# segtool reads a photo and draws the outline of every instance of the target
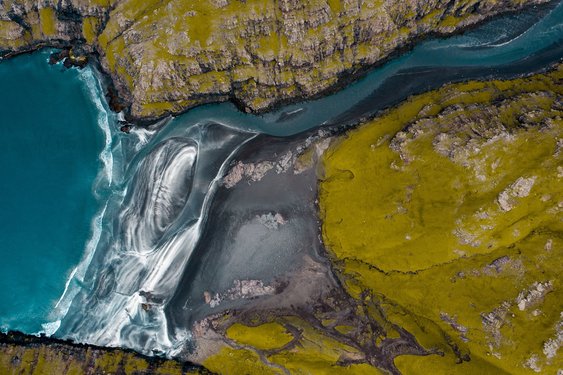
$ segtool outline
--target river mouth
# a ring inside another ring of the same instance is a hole
[[[203,106],[170,120],[159,130],[135,128],[130,135],[118,134],[117,116],[109,115],[105,103],[92,107],[90,131],[98,132],[88,140],[88,151],[63,157],[60,166],[85,154],[103,157],[85,163],[95,164],[78,195],[91,197],[89,208],[81,211],[86,221],[77,242],[71,242],[55,261],[41,278],[50,279],[57,285],[46,298],[23,296],[24,304],[34,298],[46,304],[42,318],[11,311],[9,316],[19,316],[22,322],[2,321],[4,327],[33,333],[41,330],[41,323],[54,322],[57,336],[100,345],[128,347],[148,354],[177,354],[190,339],[192,322],[208,315],[246,304],[250,299],[236,291],[242,285],[253,286],[257,298],[275,293],[293,271],[307,264],[311,258],[321,263],[323,254],[315,203],[317,174],[314,168],[300,170],[297,163],[300,150],[306,145],[327,138],[335,128],[356,123],[413,94],[437,87],[447,82],[483,78],[507,78],[543,70],[561,59],[563,52],[561,19],[563,15],[563,6],[559,4],[545,15],[539,17],[532,8],[526,14],[497,19],[463,35],[424,42],[408,53],[378,68],[363,79],[338,93],[315,101],[291,105],[261,116],[244,114],[228,103]],[[226,178],[241,162],[243,175],[233,186]],[[31,288],[38,277],[36,268],[26,279]],[[90,88],[94,96],[102,97],[96,81]],[[44,59],[45,52],[16,59]],[[90,189],[93,184],[99,200],[93,198]],[[70,215],[61,221],[74,222],[74,216]],[[38,253],[51,252],[43,247],[37,247]],[[33,256],[38,265],[46,258]],[[76,110],[90,107],[77,104]],[[90,71],[90,86],[95,77]],[[80,198],[67,197],[71,203]],[[96,129],[95,122],[107,133]],[[62,220],[51,219],[55,225]]]

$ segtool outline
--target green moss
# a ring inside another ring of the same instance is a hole
[[[100,356],[95,359],[95,367],[100,371],[116,372],[120,366],[122,359],[123,355],[118,352],[110,352],[108,353],[104,353]]]
[[[287,36],[273,32],[268,35],[260,37],[257,44],[257,51],[259,56],[267,60],[272,60],[279,57],[283,50],[287,49],[288,45]]]
[[[354,133],[338,147],[338,153],[331,153],[325,166],[327,177],[321,188],[321,196],[332,202],[348,202],[344,204],[327,203],[324,207],[325,225],[325,238],[340,258],[352,256],[386,270],[414,271],[456,259],[462,254],[486,253],[512,239],[510,233],[517,229],[523,237],[534,228],[535,223],[553,219],[553,214],[541,214],[554,203],[541,201],[538,196],[523,199],[521,206],[501,216],[495,199],[507,186],[522,176],[533,175],[544,183],[538,183],[537,194],[549,192],[555,171],[554,161],[542,164],[555,150],[559,129],[551,133],[537,127],[516,138],[510,138],[481,146],[483,153],[468,157],[464,162],[454,160],[434,151],[436,139],[440,132],[447,132],[449,124],[460,120],[457,113],[443,118],[443,127],[437,126],[432,129],[420,128],[426,133],[407,145],[403,156],[389,148],[389,141],[400,128],[416,120],[419,112],[434,101],[439,101],[442,107],[458,103],[482,103],[492,99],[492,93],[481,91],[462,94],[451,99],[449,95],[439,96],[434,92],[415,97],[360,131]],[[554,100],[542,96],[537,100],[529,96],[521,100],[532,103],[524,108],[521,101],[515,101],[501,111],[501,117],[511,115],[513,125],[521,114],[533,109],[542,110]],[[478,225],[490,226],[496,223],[498,228],[473,231],[474,241],[464,241],[461,234]],[[473,218],[479,210],[489,212],[495,221]],[[460,132],[451,136],[455,142],[463,141],[471,134]],[[529,215],[530,211],[539,213],[537,217]],[[526,215],[528,221],[517,221]],[[377,244],[377,251],[373,250],[371,244]],[[495,175],[497,169],[505,172]],[[405,163],[402,158],[412,158]],[[518,223],[514,228],[508,223]],[[358,234],[350,236],[350,230]],[[391,251],[394,257],[386,256]]]
[[[242,344],[252,346],[261,349],[273,349],[281,347],[290,342],[293,338],[293,336],[287,332],[283,326],[277,323],[267,323],[255,327],[251,327],[240,324],[233,324],[227,331],[227,336],[232,339]]]
[[[118,60],[124,53],[125,46],[125,42],[123,38],[118,38],[113,41],[107,48],[105,52],[105,57],[107,61],[108,65],[111,70],[115,70],[117,65]],[[104,43],[103,42],[100,38],[100,43]]]
[[[123,368],[126,375],[132,375],[139,372],[147,371],[149,365],[147,361],[143,359],[138,358],[131,354],[125,356]]]
[[[339,0],[328,0],[328,3],[332,12],[337,14],[341,12],[342,8],[341,1]]]
[[[395,361],[396,366],[403,374],[414,375],[425,375],[431,373],[437,374],[460,375],[464,375],[476,373],[475,368],[479,369],[478,375],[509,375],[510,373],[496,367],[486,360],[479,358],[472,358],[472,362],[467,362],[457,363],[451,360],[445,360],[442,357],[435,355],[429,356],[400,356]]]
[[[229,375],[246,374],[250,375],[257,374],[283,374],[280,370],[263,364],[257,354],[249,350],[244,349],[236,350],[225,346],[219,353],[210,357],[204,361],[204,366],[212,371],[220,374]]]
[[[82,32],[85,39],[87,43],[91,44],[94,43],[97,37],[97,33],[99,25],[99,19],[95,17],[87,17],[83,19],[82,28]]]
[[[457,17],[451,15],[447,15],[440,23],[440,26],[447,27],[455,27],[460,21],[461,20]]]
[[[54,9],[49,7],[39,9],[39,13],[41,29],[44,35],[48,37],[56,35],[56,25],[57,21]]]
[[[387,318],[412,333],[424,347],[440,349],[446,356],[397,358],[396,363],[405,373],[422,374],[443,369],[443,373],[531,373],[529,358],[544,371],[555,372],[562,356],[550,360],[543,352],[544,342],[557,335],[555,327],[560,318],[560,277],[563,267],[557,259],[562,255],[563,225],[561,219],[563,152],[558,151],[563,134],[562,110],[557,104],[562,99],[561,66],[552,73],[509,81],[473,82],[450,86],[414,97],[336,142],[325,154],[324,165],[325,175],[320,188],[324,241],[334,257],[340,260],[338,268],[350,293],[357,297],[366,289],[377,295]],[[551,289],[523,310],[518,299],[530,293],[536,283],[549,284]],[[497,316],[492,324],[485,320],[487,316]]]
[[[268,359],[273,362],[283,366],[292,373],[301,374],[344,374],[348,373],[352,374],[356,373],[369,374],[382,374],[378,369],[368,365],[342,366],[337,363],[342,359],[347,358],[353,358],[358,355],[358,351],[351,347],[326,336],[314,329],[308,324],[296,318],[291,318],[288,320],[302,331],[302,338],[299,343],[293,349],[272,355]]]
[[[43,338],[13,334],[6,335],[0,333],[0,374],[12,375],[74,375],[97,374],[117,374],[140,375],[156,374],[167,375],[182,375],[190,373],[200,373],[198,369],[193,370],[183,369],[183,364],[172,360],[153,359],[150,364],[146,359],[133,353],[116,350],[106,350],[95,348],[87,348],[59,342],[45,342]]]
[[[179,100],[181,101],[169,102],[161,102],[147,103],[143,104],[140,114],[142,116],[161,116],[165,114],[170,113],[178,112],[186,108],[197,104],[197,101],[193,100]]]

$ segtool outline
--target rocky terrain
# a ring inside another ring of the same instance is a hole
[[[0,3],[0,56],[33,50],[43,46],[73,47],[68,58],[82,64],[81,56],[92,54],[98,56],[102,70],[110,75],[122,104],[114,103],[117,108],[126,107],[131,118],[149,120],[171,113],[177,113],[199,104],[231,99],[248,111],[263,111],[276,104],[316,96],[339,87],[414,40],[430,33],[449,34],[496,14],[519,9],[546,0],[409,0],[321,0],[307,1],[285,0],[197,0],[188,2],[179,0],[85,0],[48,1],[8,0]]]
[[[557,373],[562,371],[563,317],[561,274],[563,187],[563,109],[562,64],[547,73],[508,81],[471,82],[452,85],[411,98],[343,135],[323,129],[322,136],[294,155],[292,173],[316,167],[320,179],[319,202],[323,239],[331,265],[310,261],[265,296],[253,298],[251,302],[205,318],[195,323],[192,329],[197,349],[186,357],[220,373],[315,374],[514,374]],[[228,188],[240,181],[257,185],[266,174],[264,165],[237,162],[223,181]]]
[[[80,345],[60,340],[31,336],[27,336],[13,332],[6,334],[0,332],[0,373],[4,375],[16,374],[21,375],[90,375],[99,374],[150,375],[155,374],[166,375],[209,374],[209,372],[197,366],[184,364],[169,360],[145,357],[129,351],[118,349],[109,349],[86,345]]]
[[[560,347],[563,343],[563,312],[561,283],[563,240],[563,85],[563,65],[550,73],[509,81],[473,82],[449,86],[412,98],[349,134],[325,153],[324,170],[320,191],[324,241],[335,261],[336,267],[351,294],[361,298],[368,292],[375,295],[387,320],[411,332],[423,348],[439,350],[444,356],[400,356],[395,359],[396,368],[407,374],[439,373],[458,374],[492,374],[561,373],[563,361]]]

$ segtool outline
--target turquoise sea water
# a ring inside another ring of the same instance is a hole
[[[49,314],[63,291],[70,272],[81,259],[86,242],[90,235],[90,223],[97,209],[92,187],[101,164],[98,158],[104,144],[104,136],[98,125],[98,111],[78,71],[47,65],[48,51],[21,56],[0,63],[0,125],[2,133],[0,140],[0,170],[2,175],[0,186],[0,327],[38,333],[49,319]]]

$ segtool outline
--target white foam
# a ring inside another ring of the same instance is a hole
[[[42,333],[48,336],[52,336],[58,329],[60,326],[61,322],[62,321],[58,320],[54,322],[46,323],[42,324],[43,331],[39,332],[40,334]]]
[[[106,180],[108,185],[111,185],[113,173],[113,156],[111,151],[112,137],[108,111],[101,99],[104,97],[102,88],[100,83],[93,72],[92,68],[85,68],[79,77],[85,84],[88,89],[89,94],[92,101],[95,105],[98,111],[97,122],[105,137],[105,146],[100,155],[100,159],[104,165],[102,169],[105,173]]]
[[[79,263],[71,272],[67,279],[63,293],[55,305],[53,310],[51,316],[54,321],[42,324],[45,335],[52,336],[60,327],[62,318],[67,314],[73,299],[79,293],[79,285],[71,283],[74,279],[82,283],[86,273],[94,255],[102,233],[102,224],[108,203],[106,197],[106,201],[92,220],[91,229],[92,234],[85,247],[84,255]],[[113,176],[112,133],[110,126],[110,118],[106,107],[100,98],[103,98],[103,91],[99,81],[90,66],[81,71],[79,78],[85,85],[88,91],[90,98],[98,110],[97,123],[104,135],[105,145],[99,157],[102,163],[102,167],[98,173],[94,185],[94,192],[99,200],[103,199],[98,196],[95,192],[99,189],[109,188],[112,184]]]

